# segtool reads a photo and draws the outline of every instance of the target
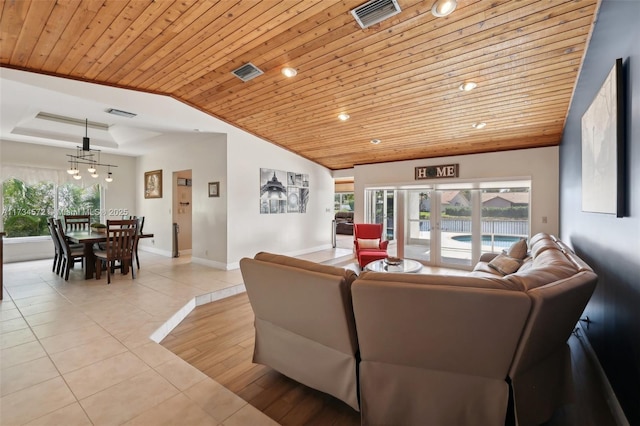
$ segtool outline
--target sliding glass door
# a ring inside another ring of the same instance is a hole
[[[526,238],[529,234],[529,187],[518,187],[504,186],[487,189],[448,189],[418,188],[405,190],[404,232],[399,241],[404,257],[421,261],[434,266],[469,268],[476,263],[482,253],[489,252],[498,253],[520,238]]]

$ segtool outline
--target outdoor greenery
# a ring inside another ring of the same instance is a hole
[[[51,182],[40,182],[33,185],[29,185],[18,179],[12,178],[3,182],[2,186],[3,206],[3,223],[7,238],[49,235],[47,227],[47,217],[55,216],[61,217],[65,214],[92,214],[92,221],[99,221],[100,197],[100,188],[99,184],[85,188],[69,183],[57,186]]]

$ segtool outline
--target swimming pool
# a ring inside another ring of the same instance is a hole
[[[515,236],[493,235],[493,241],[494,247],[504,248],[508,248],[515,242],[519,241],[522,237]],[[459,242],[471,243],[472,237],[471,235],[459,235],[457,236],[453,236],[452,239]],[[492,239],[490,235],[482,235],[482,246],[491,246]]]

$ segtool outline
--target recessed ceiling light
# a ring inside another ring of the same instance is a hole
[[[437,0],[433,5],[431,10],[432,14],[436,17],[444,17],[450,14],[456,9],[457,5],[457,0]]]
[[[477,87],[477,83],[476,83],[472,81],[467,81],[469,82],[465,82],[460,85],[459,88],[462,91],[468,91],[472,90]]]
[[[472,127],[476,129],[481,129],[487,126],[485,122],[480,122],[478,123],[474,123],[473,122]]]
[[[346,113],[340,113],[338,116],[338,117],[341,121],[345,121],[349,119],[350,117],[350,115]]]
[[[375,145],[379,144],[380,142],[381,144],[381,140],[379,139],[372,139],[370,142]]]
[[[281,72],[282,72],[283,75],[289,78],[293,77],[297,75],[297,70],[293,68],[289,67],[284,67]]]

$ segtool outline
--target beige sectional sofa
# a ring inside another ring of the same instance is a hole
[[[334,396],[359,411],[357,388],[357,357],[358,347],[351,298],[351,285],[357,276],[353,271],[269,253],[258,253],[254,259],[245,258],[239,261],[247,293],[255,315],[255,343],[253,361],[268,366],[301,383]]]
[[[256,314],[256,343],[253,361],[265,364],[302,383],[335,396],[361,411],[362,424],[505,425],[510,395],[516,423],[523,426],[544,423],[569,396],[571,368],[567,341],[594,289],[597,278],[593,271],[563,243],[546,234],[539,234],[531,238],[527,255],[515,272],[504,274],[495,269],[495,256],[484,255],[474,270],[466,276],[364,272],[357,278],[351,271],[266,253],[240,261],[249,299]]]

